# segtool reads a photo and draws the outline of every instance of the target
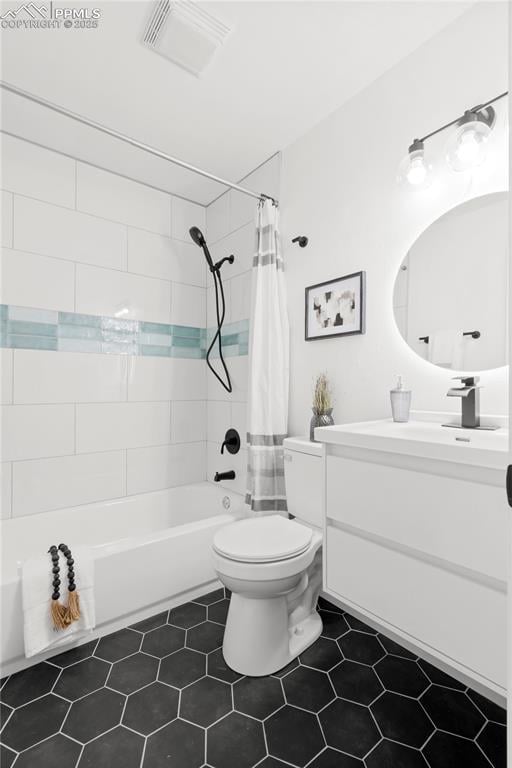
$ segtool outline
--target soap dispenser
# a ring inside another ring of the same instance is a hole
[[[397,379],[396,387],[390,391],[390,396],[393,420],[396,422],[408,422],[409,418],[411,399],[411,390],[407,390],[404,388],[402,376],[399,375]]]

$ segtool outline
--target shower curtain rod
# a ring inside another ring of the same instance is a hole
[[[0,87],[7,91],[54,111],[84,125],[88,126],[117,139],[192,172],[259,200],[271,199],[276,206],[279,202],[271,196],[263,193],[256,193],[246,188],[217,176],[150,146],[104,125],[68,110],[54,103],[23,90],[4,81],[0,80]]]

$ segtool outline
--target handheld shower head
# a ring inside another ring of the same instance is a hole
[[[216,271],[213,262],[203,234],[202,233],[199,228],[194,226],[189,229],[189,233],[194,243],[203,249],[204,254],[210,270],[212,272]]]

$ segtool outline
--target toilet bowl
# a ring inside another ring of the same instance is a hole
[[[317,639],[322,632],[322,621],[315,608],[322,583],[321,549],[322,535],[319,525],[322,518],[321,501],[321,446],[305,440],[285,439],[285,477],[289,509],[292,514],[302,513],[292,520],[277,514],[249,518],[230,524],[216,532],[213,543],[213,564],[220,581],[232,592],[224,636],[223,651],[226,662],[234,671],[251,677],[271,674],[283,668]]]

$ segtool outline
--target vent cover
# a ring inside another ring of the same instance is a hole
[[[223,44],[230,31],[228,27],[190,0],[157,0],[152,5],[151,13],[142,40],[143,44],[196,76],[200,75],[210,63],[218,47]]]

